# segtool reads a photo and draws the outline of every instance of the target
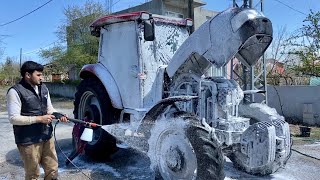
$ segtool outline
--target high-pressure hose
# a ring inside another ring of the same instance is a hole
[[[89,122],[88,122],[81,120],[78,119],[66,118],[70,121],[76,123],[84,124],[84,125],[92,127],[100,127],[103,126],[95,123]],[[56,112],[52,113],[53,117],[54,115],[56,119],[60,119],[60,118],[64,117],[64,115],[60,113]]]
[[[75,164],[69,158],[62,150],[60,146],[57,141],[55,131],[56,133],[56,127],[59,122],[60,121],[56,121],[56,122],[54,126],[53,132],[55,143],[56,144],[58,148],[66,159],[79,171],[85,176],[89,179],[93,179],[86,174]],[[70,121],[74,123],[79,123],[83,124],[87,126],[94,127],[101,127],[101,125],[94,123],[83,121],[78,119],[66,118]],[[55,116],[55,119],[59,119],[63,117],[64,115],[60,113],[56,112],[55,112],[51,114]]]

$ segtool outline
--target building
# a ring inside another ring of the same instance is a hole
[[[189,13],[188,2],[190,0],[153,0],[143,4],[133,7],[120,11],[113,13],[115,14],[119,14],[138,11],[145,11],[149,12],[153,14],[157,14],[166,16],[182,18],[191,18],[189,17],[190,11]],[[213,11],[205,9],[202,6],[206,5],[206,3],[200,0],[193,0],[193,11],[191,14],[193,14],[193,17],[191,17],[194,21],[194,28],[196,29],[200,26],[207,20],[216,15],[218,12]]]
[[[191,19],[193,19],[194,29],[196,29],[202,25],[206,21],[217,14],[218,12],[205,9],[202,7],[207,4],[201,0],[193,0],[193,7],[190,12],[189,8],[189,0],[152,0],[137,6],[132,7],[113,13],[114,14],[121,14],[140,11],[145,11],[149,12],[153,14],[157,14],[167,16],[181,18],[190,18],[190,14],[192,16]],[[67,48],[73,43],[81,43],[81,35],[79,32],[67,27]],[[211,76],[222,76],[225,72],[225,68],[212,68],[208,70],[206,75]],[[92,15],[80,20],[76,19],[73,23],[80,21],[87,22],[91,17],[96,15]],[[90,32],[88,27],[87,29],[84,29],[85,32]],[[69,74],[71,79],[73,79],[73,75]]]
[[[268,59],[266,62],[266,66],[268,73],[269,71],[271,75],[277,74],[282,75],[285,73],[285,64],[274,59]]]

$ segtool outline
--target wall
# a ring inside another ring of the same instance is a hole
[[[146,11],[153,14],[162,14],[163,5],[161,0],[154,0],[150,2],[149,2],[133,7],[120,11],[113,13],[114,14],[120,14],[132,12],[141,11]]]
[[[165,1],[159,0],[154,0],[149,2],[133,7],[117,12],[113,13],[115,14],[119,14],[138,11],[146,11],[154,14],[165,15],[166,15],[167,10],[168,11],[181,14],[186,18],[188,17],[188,11],[187,6],[186,4],[179,6],[175,6],[171,5],[176,3],[169,3]],[[205,5],[206,3],[202,1],[196,0],[195,0],[194,17],[194,26],[196,30],[199,26],[200,26],[210,17],[212,17],[219,13],[214,11],[213,11],[202,8],[201,6]],[[181,3],[185,3],[188,1],[181,1]]]
[[[45,83],[45,84],[48,88],[51,96],[53,95],[65,97],[72,98],[74,98],[74,95],[76,91],[76,86],[74,85],[60,83],[46,82]]]
[[[320,125],[320,86],[267,86],[268,105],[271,107],[276,108],[277,112],[285,117],[287,121],[295,122],[313,125]],[[256,96],[256,100],[260,98]]]
[[[199,7],[194,9],[194,25],[195,29],[197,29],[205,22],[212,17],[213,17],[219,13],[217,12],[205,9],[201,7]]]

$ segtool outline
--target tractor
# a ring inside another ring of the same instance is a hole
[[[273,109],[262,103],[243,103],[244,94],[253,92],[243,91],[235,80],[229,79],[225,76],[209,76],[207,72],[211,67],[224,68],[232,58],[236,58],[243,64],[249,67],[254,65],[264,53],[272,41],[272,22],[260,12],[254,9],[235,7],[221,12],[207,21],[191,34],[192,19],[167,17],[142,11],[116,15],[110,15],[99,18],[91,24],[91,34],[99,38],[99,45],[98,62],[94,64],[88,64],[83,67],[80,73],[82,80],[75,95],[74,107],[74,116],[78,119],[82,119],[103,125],[102,128],[93,128],[93,138],[91,142],[84,143],[78,138],[81,134],[81,125],[75,124],[73,131],[74,152],[70,155],[71,159],[81,152],[93,158],[100,158],[109,156],[117,151],[117,141],[123,142],[149,155],[151,167],[154,171],[156,176],[165,179],[223,179],[225,175],[223,170],[225,157],[229,158],[237,168],[251,174],[260,175],[267,175],[274,172],[285,164],[289,157],[291,142],[288,123]]]

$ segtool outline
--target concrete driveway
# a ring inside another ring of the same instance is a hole
[[[102,179],[153,179],[153,174],[149,168],[150,163],[148,157],[146,155],[124,146],[115,154],[110,162],[93,162],[82,156],[77,157],[73,162],[78,166],[81,171],[71,165],[66,168],[64,154],[69,154],[71,150],[71,139],[72,123],[68,124],[59,123],[57,127],[56,136],[58,140],[57,142],[61,148],[62,152],[57,148],[59,163],[60,179],[76,180],[81,179]],[[271,175],[263,177],[253,176],[239,171],[235,169],[230,161],[226,160],[225,167],[226,179],[255,179],[300,180],[315,180],[319,179],[320,165],[320,161],[300,154],[293,151],[286,167]],[[0,136],[1,140],[0,157],[0,180],[24,179],[23,175],[24,173],[17,149],[15,144],[12,130],[12,126],[8,121],[6,112],[0,112]],[[320,159],[320,143],[313,143],[315,144],[293,146],[293,148],[302,152]],[[73,117],[71,108],[58,109],[58,110],[69,115],[69,117]]]

